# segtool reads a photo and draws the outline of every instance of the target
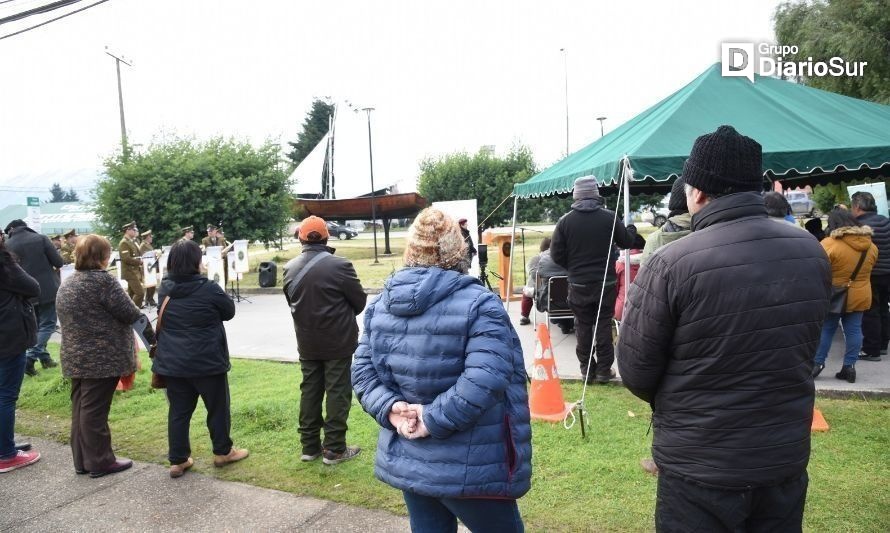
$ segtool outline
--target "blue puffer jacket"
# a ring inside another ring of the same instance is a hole
[[[388,280],[382,294],[370,304],[365,313],[363,331],[352,368],[353,386],[363,407],[381,425],[374,471],[379,479],[396,488],[432,497],[487,497],[515,499],[529,491],[531,474],[531,433],[525,371],[520,342],[499,299],[472,277],[432,267],[401,269]],[[423,420],[431,434],[428,438],[409,440],[399,436],[387,418],[393,404],[400,400],[424,405]]]

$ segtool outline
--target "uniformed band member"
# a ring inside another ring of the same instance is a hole
[[[60,252],[62,245],[62,235],[60,234],[54,234],[49,236],[51,242],[58,252],[59,250]]]
[[[152,242],[153,238],[152,230],[148,230],[141,233],[141,242],[139,248],[140,255],[144,255],[148,252],[153,250]],[[146,298],[146,303],[151,306],[157,307],[157,303],[154,298],[155,290],[155,286],[145,288]]]
[[[180,229],[181,235],[181,240],[192,240],[194,236],[194,230],[192,226],[187,226]]]
[[[228,244],[222,236],[219,228],[213,225],[207,225],[207,236],[202,239],[202,246],[205,250],[209,247],[214,246],[219,246],[226,247]]]
[[[63,235],[64,241],[59,251],[64,263],[65,264],[75,263],[75,259],[74,252],[78,236],[75,229],[71,229]]]
[[[142,282],[143,273],[141,255],[138,244],[136,243],[135,238],[138,233],[138,229],[135,222],[130,222],[122,227],[124,235],[119,244],[119,251],[121,263],[121,275],[122,279],[126,280],[128,285],[128,293],[134,303],[138,308],[142,307],[144,295],[144,288]]]

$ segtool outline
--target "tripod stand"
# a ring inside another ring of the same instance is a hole
[[[233,300],[237,302],[245,301],[249,303],[253,303],[250,299],[241,295],[240,290],[240,276],[237,272],[234,277],[234,284],[230,281],[230,293]]]

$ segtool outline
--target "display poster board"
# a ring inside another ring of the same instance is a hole
[[[871,193],[875,200],[878,214],[888,217],[888,204],[885,183],[883,182],[868,184],[847,186],[848,195],[851,197],[856,192],[866,192]]]
[[[235,240],[233,250],[235,254],[235,272],[241,273],[245,273],[249,272],[249,265],[248,244],[248,240]]]
[[[227,254],[228,268],[229,276],[230,280],[239,280],[243,279],[243,275],[241,272],[237,272],[236,267],[236,255],[234,251],[229,251]]]
[[[142,255],[143,277],[143,286],[146,288],[156,287],[158,283],[157,271],[153,268],[156,261],[156,255],[154,251],[149,251]]]
[[[167,264],[170,248],[171,250],[172,246],[163,246],[159,260],[159,271],[158,275],[160,280],[163,280],[165,273],[167,269]]]
[[[39,197],[27,197],[27,212],[25,220],[29,228],[38,233],[42,232],[41,218],[40,201]]]
[[[478,249],[479,243],[478,232],[477,209],[477,199],[463,200],[435,202],[431,206],[443,212],[457,221],[462,218],[467,218],[467,226],[474,245]],[[478,255],[474,257],[468,273],[476,278],[479,274],[479,270]]]
[[[206,248],[207,278],[215,282],[225,290],[226,279],[225,281],[225,270],[221,252],[223,247],[219,246],[211,246]]]

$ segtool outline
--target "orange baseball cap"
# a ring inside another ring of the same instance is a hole
[[[308,217],[302,221],[298,233],[298,239],[302,241],[317,241],[329,239],[329,232],[325,221],[321,218],[313,215]],[[319,238],[310,240],[309,235],[314,232],[317,232],[320,236]]]

